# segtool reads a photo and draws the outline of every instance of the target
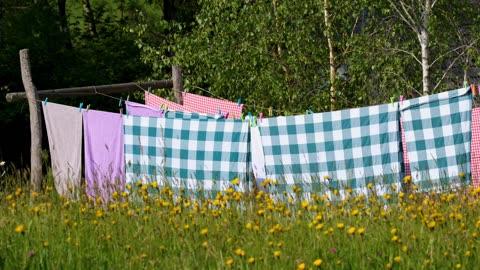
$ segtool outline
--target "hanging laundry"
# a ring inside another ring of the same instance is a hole
[[[218,114],[219,109],[223,115],[228,115],[228,119],[233,119],[233,115],[239,115],[242,113],[243,105],[238,103],[209,97],[202,96],[190,93],[183,93],[183,104],[185,108],[189,111],[201,113],[214,114]]]
[[[437,189],[447,185],[454,187],[461,183],[468,182],[470,178],[470,154],[472,101],[469,92],[469,87],[404,101],[401,107],[401,112],[405,133],[405,137],[413,182],[423,190]]]
[[[480,108],[475,108],[472,110],[471,137],[471,162],[472,184],[475,188],[480,187]]]
[[[251,140],[250,149],[252,162],[252,168],[253,174],[255,178],[257,186],[259,189],[263,190],[262,185],[261,187],[262,182],[266,179],[265,166],[264,154],[261,139],[259,130],[258,126],[250,127],[250,132]]]
[[[188,111],[185,107],[172,101],[162,98],[154,94],[150,93],[147,91],[145,91],[145,105],[149,106],[153,108],[158,108],[159,110],[162,105],[164,109],[166,104],[167,108],[168,106],[168,110],[173,111]]]
[[[406,141],[405,138],[405,133],[403,125],[403,119],[400,118],[401,131],[402,141],[403,154],[404,162],[404,172],[405,176],[410,175],[411,175],[410,163],[408,158]]]
[[[240,121],[213,120],[141,117],[133,116],[124,118],[125,152],[127,183],[135,183],[140,180],[144,183],[149,183],[157,181],[160,186],[169,185],[176,193],[181,192],[188,196],[199,196],[214,197],[218,191],[223,191],[232,186],[238,191],[246,191],[248,187],[247,182],[248,145],[249,141],[248,124]],[[233,185],[231,181],[238,178],[238,185]]]
[[[311,192],[317,192],[326,194],[332,199],[346,196],[348,191],[368,195],[369,183],[378,194],[386,191],[390,191],[391,185],[398,186],[403,176],[401,171],[403,158],[401,151],[401,144],[399,126],[398,103],[394,103],[354,109],[305,115],[270,118],[263,119],[259,127],[265,158],[266,177],[276,183],[268,188],[271,193],[281,194],[290,193],[301,190],[306,197]]]
[[[133,102],[129,101],[126,101],[125,104],[126,104],[126,108],[128,111],[128,115],[137,116],[159,117],[164,117],[165,115],[163,110],[157,109],[160,107],[153,107]]]
[[[47,104],[42,103],[44,116],[47,132],[51,159],[52,171],[56,190],[59,194],[75,200],[79,198],[79,190],[81,182],[81,174],[82,134],[82,114],[78,108],[49,102]]]
[[[216,115],[191,112],[177,111],[167,111],[167,113],[165,115],[166,118],[172,118],[191,119],[221,119],[224,118],[220,115]]]
[[[86,192],[87,196],[95,198],[101,197],[105,203],[112,198],[111,195],[116,191],[118,192],[123,190],[125,185],[125,165],[124,152],[123,123],[122,114],[91,110],[83,111],[85,159],[85,170]]]

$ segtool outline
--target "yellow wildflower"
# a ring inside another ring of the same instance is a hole
[[[253,264],[255,263],[255,259],[252,257],[251,256],[248,260],[248,263]]]
[[[306,267],[305,263],[302,263],[298,264],[297,268],[298,270],[302,270],[306,269]]]
[[[245,251],[243,249],[239,248],[235,250],[235,254],[239,256],[244,256],[245,255]]]
[[[394,262],[399,263],[401,261],[401,257],[399,256],[395,256],[397,257],[394,257],[393,261],[394,259]]]
[[[23,234],[25,231],[25,226],[22,224],[18,225],[15,229],[15,232],[21,234]]]
[[[273,256],[277,258],[280,257],[281,253],[281,251],[277,250],[275,252],[274,250]]]
[[[319,267],[322,265],[323,261],[320,259],[318,259],[313,262],[314,266]]]
[[[350,227],[347,232],[350,236],[351,235],[355,233],[356,229],[355,227]]]
[[[208,233],[208,229],[204,228],[206,229],[202,229],[200,233],[202,234],[200,235],[207,235]]]
[[[239,183],[239,179],[237,178],[234,179],[230,182],[234,185],[238,185]]]
[[[232,266],[234,261],[232,260],[234,259],[229,258],[230,259],[227,259],[226,264],[229,268],[230,267]]]
[[[344,223],[337,223],[337,228],[341,230],[344,229],[345,225]]]
[[[410,184],[412,181],[411,177],[412,176],[408,175],[404,177],[404,183],[406,184]]]
[[[365,229],[363,228],[359,228],[357,232],[359,235],[363,235],[365,233]]]

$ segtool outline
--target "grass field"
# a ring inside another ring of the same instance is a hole
[[[476,269],[479,264],[479,233],[480,224],[479,197],[480,189],[465,187],[462,191],[427,194],[415,191],[415,183],[408,184],[410,188],[381,196],[370,194],[352,194],[342,201],[313,194],[309,202],[294,198],[302,191],[296,188],[291,201],[277,202],[261,191],[251,194],[239,194],[230,189],[211,200],[204,199],[174,198],[170,189],[165,187],[138,185],[115,194],[110,202],[88,199],[83,195],[79,201],[74,202],[58,196],[52,185],[46,186],[41,193],[30,192],[15,179],[22,175],[7,174],[0,179],[3,183],[0,203],[0,269],[180,269],[371,269]]]

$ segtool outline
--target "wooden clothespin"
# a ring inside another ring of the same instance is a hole
[[[474,83],[473,82],[470,86],[470,87],[472,91],[472,95],[475,96],[476,94],[476,88]]]
[[[273,115],[273,108],[271,107],[268,108],[268,113],[271,118]]]

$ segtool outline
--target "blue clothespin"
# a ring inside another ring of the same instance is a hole
[[[222,114],[220,109],[218,109],[218,114],[221,115]]]
[[[241,99],[240,97],[237,101],[238,106],[240,107],[241,105]]]
[[[80,103],[79,107],[79,111],[80,113],[83,106],[83,103]]]
[[[90,107],[90,104],[88,104],[86,108],[87,113]]]
[[[44,105],[45,107],[48,101],[48,97],[46,97],[44,101]]]
[[[310,109],[308,109],[308,111],[310,114],[314,114],[314,112]]]
[[[126,113],[127,117],[129,114],[129,110],[127,108]]]

